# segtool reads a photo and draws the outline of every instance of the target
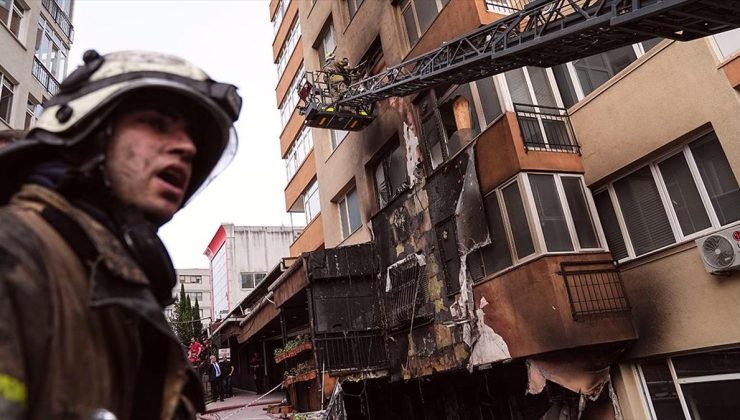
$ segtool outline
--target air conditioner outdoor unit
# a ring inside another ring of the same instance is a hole
[[[714,273],[740,269],[740,226],[736,226],[718,231],[700,238],[696,240],[696,244],[705,266],[708,273]]]

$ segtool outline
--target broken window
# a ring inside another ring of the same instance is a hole
[[[367,76],[375,75],[381,72],[385,66],[384,54],[381,41],[380,36],[377,36],[359,62],[367,69]]]
[[[453,156],[474,139],[481,131],[479,119],[480,101],[477,95],[474,95],[470,84],[466,84],[451,88],[445,95],[443,90],[431,90],[427,96],[419,103],[422,117],[422,129],[429,159],[432,169],[436,169],[440,164]]]
[[[429,300],[425,264],[423,258],[414,253],[388,268],[383,297],[384,312],[387,328],[393,329],[405,326],[414,319],[425,318],[433,314],[425,305]]]
[[[374,175],[379,208],[383,208],[401,192],[405,188],[407,179],[405,156],[402,149],[398,143],[397,134],[390,142],[394,144],[393,148],[384,153],[380,161],[375,168]]]
[[[485,197],[485,206],[488,224],[491,235],[490,239],[491,243],[469,254],[467,260],[467,267],[472,279],[476,281],[482,279],[486,276],[504,269],[512,265],[512,261],[511,254],[503,222],[497,193],[494,191]]]
[[[455,218],[454,216],[447,219],[436,227],[436,231],[439,250],[444,269],[446,286],[448,295],[460,291],[460,258],[458,250],[458,246],[457,235],[455,227]]]

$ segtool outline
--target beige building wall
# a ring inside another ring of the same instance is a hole
[[[184,285],[186,293],[200,293],[198,303],[203,317],[210,318],[203,321],[203,325],[207,326],[211,324],[212,320],[210,319],[211,315],[212,300],[211,291],[212,292],[210,270],[195,268],[193,269],[176,269],[177,281],[176,285],[173,289],[173,294],[178,298],[181,289],[181,285]],[[184,276],[200,276],[202,282],[198,283],[187,282]],[[165,308],[165,314],[170,316],[174,306],[172,305]],[[191,302],[194,306],[195,300],[191,296]]]
[[[41,15],[49,22],[56,33],[67,47],[71,47],[71,40],[66,36],[47,9],[42,4],[42,0],[31,0],[23,2],[14,0],[24,10],[18,37],[12,33],[8,27],[0,22],[0,72],[10,79],[15,85],[11,109],[11,115],[8,121],[0,119],[0,130],[11,129],[23,129],[25,125],[27,102],[30,96],[38,103],[42,104],[52,96],[32,73],[37,35],[37,23]]]
[[[573,126],[582,145],[586,180],[593,190],[639,167],[693,139],[697,134],[713,128],[738,181],[740,176],[740,93],[732,87],[708,38],[687,43],[664,41],[571,109]],[[622,274],[632,308],[633,318],[639,337],[626,354],[615,378],[615,386],[625,418],[632,419],[649,418],[646,401],[634,363],[647,358],[740,346],[740,326],[736,321],[740,316],[740,272],[736,271],[727,276],[708,275],[693,240],[685,240],[656,253],[634,259],[621,266]]]

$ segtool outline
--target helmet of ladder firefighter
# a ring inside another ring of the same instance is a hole
[[[198,126],[193,140],[197,149],[190,183],[183,199],[185,203],[204,187],[230,163],[236,152],[238,141],[234,127],[242,105],[236,86],[214,81],[203,71],[181,58],[159,53],[136,51],[117,52],[101,55],[90,49],[83,56],[84,64],[71,73],[60,86],[58,94],[48,101],[36,124],[23,140],[18,141],[0,150],[0,165],[9,176],[0,185],[0,203],[6,202],[19,187],[35,164],[62,154],[73,148],[84,148],[87,143],[93,143],[97,133],[121,107],[132,102],[170,107],[182,110],[195,121],[187,121]]]

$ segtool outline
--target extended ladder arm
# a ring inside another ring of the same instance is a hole
[[[406,96],[444,83],[461,84],[524,66],[549,67],[652,38],[660,37],[686,41],[740,27],[740,0],[535,0],[511,15],[447,42],[435,50],[389,68],[383,72],[350,85],[334,103],[338,107],[365,109],[383,98]],[[364,122],[343,129],[360,129],[370,122]],[[311,115],[306,114],[308,126],[323,126],[310,120]]]

